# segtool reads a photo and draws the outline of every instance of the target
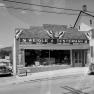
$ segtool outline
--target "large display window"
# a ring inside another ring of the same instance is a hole
[[[65,64],[69,65],[70,63],[70,50],[40,50],[26,49],[25,52],[25,67],[32,66],[32,67],[37,66],[43,66],[56,65],[60,65]]]

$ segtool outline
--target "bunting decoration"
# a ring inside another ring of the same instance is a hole
[[[63,36],[64,32],[65,31],[61,31],[59,32],[55,32],[54,34],[54,38],[58,38],[59,39]]]
[[[59,39],[63,36],[65,31],[55,32],[54,32],[51,30],[48,31],[47,29],[46,31],[50,38],[59,38]]]
[[[50,38],[53,38],[54,34],[53,34],[52,30],[46,30],[47,33]]]
[[[88,32],[85,33],[85,34],[89,40],[92,38],[92,32],[90,31]]]
[[[59,39],[63,37],[61,36],[63,36],[65,31],[61,31],[60,33],[59,31]]]
[[[18,29],[17,28],[16,33],[15,35],[16,39],[18,39],[20,35],[23,31],[22,29]]]

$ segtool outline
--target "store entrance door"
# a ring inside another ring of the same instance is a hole
[[[86,57],[85,56],[85,51],[83,50],[74,50],[73,53],[73,63],[74,67],[81,67],[85,65],[85,61]]]

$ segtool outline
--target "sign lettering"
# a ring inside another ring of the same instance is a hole
[[[33,38],[20,38],[20,43],[25,43],[38,44],[45,44],[49,43],[56,44],[61,43],[59,44],[67,43],[71,44],[78,43],[78,44],[83,43],[87,43],[88,45],[89,41],[88,40],[76,39],[44,39],[46,38],[41,39],[35,38],[37,39]]]

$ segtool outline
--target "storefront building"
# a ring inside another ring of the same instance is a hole
[[[75,67],[84,67],[89,61],[88,62],[89,55],[90,50],[89,41],[85,33],[80,31],[77,31],[77,29],[69,28],[63,25],[58,25],[44,24],[43,26],[35,27],[31,27],[28,29],[16,29],[15,46],[15,56],[16,56],[15,60],[14,69],[15,73],[19,73],[25,69],[32,73],[37,72],[52,70],[54,70],[58,69],[63,68],[64,65]]]

